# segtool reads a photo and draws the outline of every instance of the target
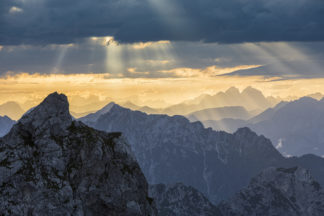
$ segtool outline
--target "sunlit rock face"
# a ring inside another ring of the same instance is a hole
[[[221,216],[220,212],[217,207],[212,204],[203,194],[194,188],[189,186],[186,186],[181,183],[178,183],[170,185],[159,184],[150,186],[149,191],[150,196],[155,200],[156,205],[158,209],[159,216],[177,216],[181,215],[200,216]]]
[[[319,168],[319,166],[324,167],[324,159],[314,156],[308,156],[297,158],[285,158],[274,148],[270,140],[263,136],[259,136],[248,128],[242,128],[232,134],[223,132],[219,132],[204,128],[200,122],[191,123],[184,117],[180,116],[154,115],[148,115],[138,111],[134,111],[118,106],[116,103],[109,111],[101,113],[99,118],[96,114],[94,119],[88,118],[80,118],[86,123],[95,128],[109,132],[114,132],[118,131],[122,132],[127,139],[150,185],[151,184],[172,184],[180,182],[193,187],[202,192],[212,203],[216,204],[221,201],[229,198],[248,184],[251,178],[258,174],[262,170],[271,166],[278,167],[282,167],[301,166],[311,170],[315,178],[322,184],[324,183],[324,170]]]
[[[0,139],[0,215],[7,215],[145,215],[157,215],[153,200],[148,197],[148,185],[128,145],[119,132],[110,134],[92,129],[80,122],[73,121],[69,113],[69,107],[66,96],[53,93],[46,98],[41,104],[26,114],[22,118],[5,137]]]
[[[299,215],[306,216],[320,216],[324,214],[324,193],[319,183],[315,181],[308,170],[298,167],[294,167],[292,168],[269,168],[263,171],[257,176],[251,180],[249,186],[241,191],[231,199],[220,204],[219,207],[224,216],[252,216],[256,215],[271,216],[276,215],[295,216]]]

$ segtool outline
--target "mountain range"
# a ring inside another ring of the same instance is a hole
[[[223,119],[219,121],[207,120],[202,123],[207,127],[211,127],[216,130],[224,130],[230,132],[234,131],[241,127],[248,127],[259,134],[262,134],[270,138],[278,150],[285,155],[290,155],[297,156],[309,153],[316,154],[320,156],[324,155],[324,99],[318,101],[318,100],[308,97],[304,97],[291,102],[281,102],[276,107],[268,109],[259,115],[248,120],[234,119]]]
[[[0,215],[9,215],[147,215],[172,216],[181,215],[196,216],[201,215],[210,216],[245,216],[256,215],[321,216],[324,211],[324,193],[321,187],[324,182],[324,159],[310,154],[299,157],[284,158],[272,145],[271,141],[263,136],[259,136],[248,128],[241,128],[232,134],[205,129],[200,122],[191,122],[183,116],[150,115],[137,111],[133,111],[112,103],[95,113],[89,115],[81,120],[100,129],[96,130],[79,121],[74,121],[69,112],[69,106],[66,96],[54,93],[46,98],[41,104],[27,112],[0,141]]]
[[[324,169],[318,167],[324,167],[324,159],[313,155],[307,155],[299,157],[286,158],[280,154],[268,139],[263,136],[259,136],[248,128],[242,128],[231,134],[206,128],[199,122],[191,122],[183,116],[149,115],[145,113],[124,108],[116,104],[109,104],[109,110],[105,112],[99,111],[80,120],[92,127],[103,131],[112,132],[120,131],[124,134],[132,148],[142,170],[150,184],[172,184],[180,182],[197,189],[205,194],[210,201],[215,204],[230,197],[247,185],[250,179],[264,169],[271,166],[278,167],[285,167],[300,166],[309,169],[320,183],[324,184]]]
[[[242,107],[253,115],[258,114],[266,109],[274,106],[282,100],[279,98],[269,97],[265,97],[262,92],[254,88],[250,87],[245,88],[241,93],[236,87],[232,87],[224,92],[219,92],[214,95],[204,94],[191,100],[187,100],[178,104],[170,106],[165,108],[157,109],[151,108],[147,106],[142,107],[131,103],[123,103],[122,105],[133,110],[137,110],[145,112],[149,114],[157,114],[180,115],[188,115],[193,112],[211,108],[232,107]]]

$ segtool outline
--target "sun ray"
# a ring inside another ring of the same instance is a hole
[[[52,70],[51,73],[62,73],[61,68],[62,65],[67,52],[69,47],[71,46],[67,45],[60,45],[58,49],[58,54]]]

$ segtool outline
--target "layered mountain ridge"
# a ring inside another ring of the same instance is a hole
[[[314,156],[305,160],[305,157],[285,158],[273,147],[272,142],[263,136],[259,136],[248,128],[244,128],[240,129],[233,134],[219,131],[214,131],[210,128],[205,129],[200,122],[195,122],[191,123],[183,116],[150,115],[137,111],[127,109],[115,104],[109,111],[92,121],[91,118],[81,118],[80,120],[95,128],[109,132],[119,131],[123,133],[129,142],[140,165],[147,179],[150,184],[172,184],[180,182],[197,189],[205,194],[207,198],[215,204],[230,197],[247,185],[250,179],[264,169],[271,166],[280,167],[302,166],[310,170],[318,181],[322,184],[324,183],[324,170],[317,168],[324,165],[324,159]]]
[[[183,115],[188,115],[193,112],[200,111],[205,109],[227,107],[242,107],[252,114],[260,113],[266,109],[272,107],[281,101],[281,99],[272,97],[265,97],[262,92],[254,88],[250,87],[245,88],[241,93],[236,87],[231,87],[225,91],[221,91],[213,95],[205,94],[199,96],[193,99],[187,100],[180,103],[163,108],[153,108],[146,106],[138,106],[134,104],[130,103],[126,103],[120,104],[126,107],[135,110],[137,110],[151,114]]]
[[[324,138],[323,134],[324,122],[324,99],[318,101],[318,100],[308,97],[304,97],[291,102],[283,102],[277,105],[276,107],[268,109],[259,115],[246,121],[230,119],[224,119],[220,121],[215,121],[211,120],[202,122],[207,127],[211,127],[216,130],[224,130],[231,132],[236,130],[241,127],[248,127],[259,134],[263,134],[267,137],[270,138],[278,150],[285,155],[298,156],[309,153],[320,156],[324,155]]]

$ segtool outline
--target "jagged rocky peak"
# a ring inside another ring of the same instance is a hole
[[[240,128],[233,134],[235,138],[237,145],[239,145],[242,149],[240,150],[250,154],[253,153],[257,155],[259,154],[265,156],[265,155],[274,156],[278,158],[282,157],[281,156],[279,152],[274,148],[270,140],[265,137],[262,135],[258,135],[249,128],[247,127],[242,127],[244,128]],[[243,144],[242,140],[244,140]]]
[[[91,123],[96,121],[102,116],[112,111],[113,110],[118,109],[122,109],[119,105],[114,102],[111,102],[105,106],[101,109],[94,113],[92,113],[88,115],[81,118],[79,119],[83,122],[91,124]]]
[[[238,129],[237,130],[234,134],[234,135],[240,136],[244,136],[244,137],[248,136],[249,137],[254,137],[258,135],[249,128],[247,127],[243,127]]]
[[[67,127],[71,125],[72,121],[72,117],[69,112],[69,104],[67,98],[64,94],[59,94],[55,92],[46,97],[39,105],[28,112],[19,120],[18,124],[19,126],[23,125],[31,132],[38,134],[42,133],[46,130],[50,130],[54,134],[63,132]]]
[[[308,216],[319,216],[324,214],[324,194],[319,183],[314,180],[309,171],[301,167],[283,168],[277,168],[271,167],[261,172],[259,175],[252,179],[248,187],[244,189],[233,198],[219,205],[219,206],[224,216],[229,215],[234,216],[238,215],[242,216],[255,215],[262,215],[266,216],[275,215],[280,215],[295,216],[299,215]]]
[[[107,133],[93,129],[77,121],[73,121],[68,109],[69,105],[66,96],[53,93],[46,98],[42,103],[24,116],[5,137],[0,138],[0,215],[117,215],[128,215],[132,216],[149,215],[157,215],[154,202],[148,195],[148,184],[139,166],[131,152],[130,147],[120,133]]]
[[[98,113],[103,114],[104,114],[110,111],[116,104],[115,102],[111,102],[98,111]]]
[[[151,185],[149,191],[150,196],[155,200],[158,210],[159,216],[178,216],[182,215],[199,216],[216,216],[221,215],[217,207],[212,204],[203,194],[191,186],[187,186],[181,183],[176,183],[167,185],[163,184]]]

